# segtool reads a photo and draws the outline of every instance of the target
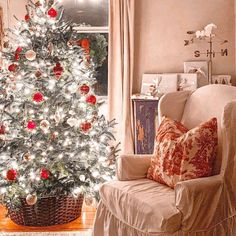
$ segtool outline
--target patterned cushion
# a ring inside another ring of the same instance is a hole
[[[212,171],[213,163],[216,156],[217,146],[217,119],[213,118],[206,122],[191,130],[189,130],[181,123],[168,118],[164,118],[158,130],[156,137],[154,156],[152,159],[150,168],[149,168],[147,177],[160,183],[165,184],[173,188],[178,182],[191,179],[210,176]]]

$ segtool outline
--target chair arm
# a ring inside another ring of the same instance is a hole
[[[146,178],[148,168],[149,168],[151,161],[151,159],[152,155],[122,155],[118,158],[117,167],[117,176],[118,180],[122,181],[131,180],[141,179],[142,178]]]
[[[206,222],[212,222],[219,204],[221,200],[223,188],[223,181],[222,176],[218,175],[209,177],[201,178],[180,182],[175,186],[175,196],[176,206],[183,216],[182,225],[184,230],[196,230],[195,226],[197,225],[198,229],[204,229]]]

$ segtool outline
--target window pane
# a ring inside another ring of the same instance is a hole
[[[67,20],[71,20],[76,23],[83,23],[96,27],[107,27],[108,25],[108,15],[109,5],[108,0],[62,0],[62,3],[65,9],[65,13],[64,15]]]

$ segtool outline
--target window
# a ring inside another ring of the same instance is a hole
[[[109,30],[108,26],[109,8],[109,0],[61,0],[61,4],[62,3],[65,10],[64,15],[65,19],[80,24],[85,23],[89,27],[84,27],[78,28],[78,31],[81,32],[94,34],[99,33],[103,35],[108,42],[108,34]],[[108,59],[106,59],[102,66],[97,69],[97,83],[95,87],[96,94],[100,96],[107,96],[108,88]]]

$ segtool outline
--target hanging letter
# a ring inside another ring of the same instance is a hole
[[[199,52],[198,50],[194,52],[194,56],[196,57],[200,57],[200,50]]]
[[[224,56],[228,56],[228,50],[226,49],[221,49],[221,55]]]

